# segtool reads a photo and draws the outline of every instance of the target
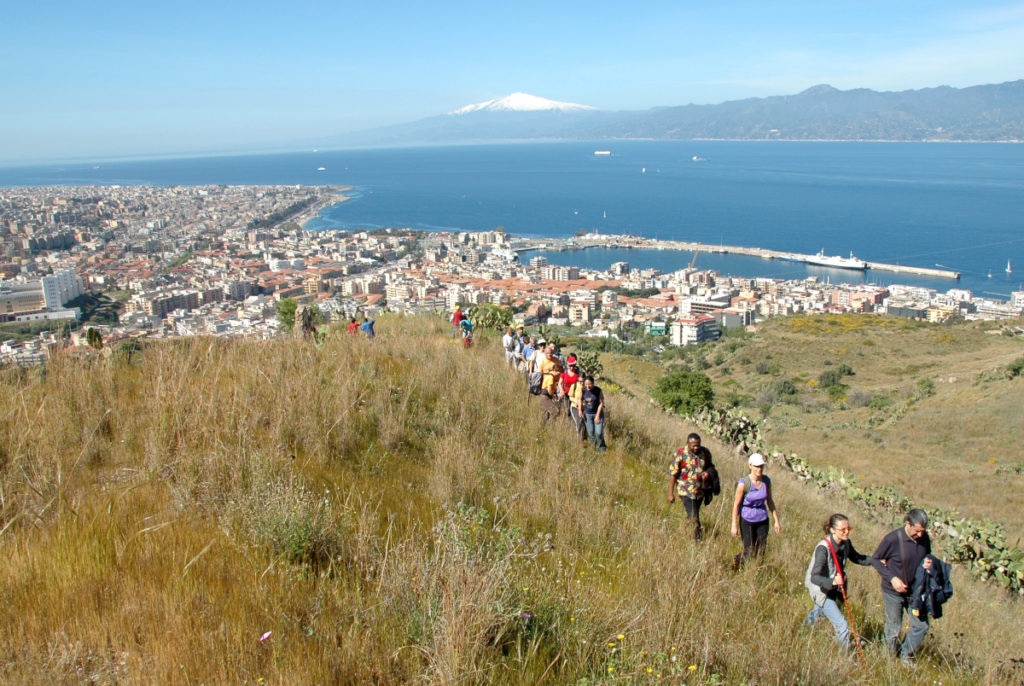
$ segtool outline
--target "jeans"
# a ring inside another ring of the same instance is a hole
[[[603,450],[606,446],[603,437],[603,430],[604,426],[603,417],[601,422],[595,422],[596,414],[584,413],[584,420],[588,436],[592,445]]]
[[[913,657],[917,649],[923,641],[930,627],[928,622],[919,619],[909,612],[910,598],[883,592],[884,608],[886,619],[884,629],[885,644],[905,659],[909,659]],[[909,627],[902,644],[898,643],[904,610],[906,610],[909,622]]]
[[[834,630],[837,643],[844,648],[849,646],[850,629],[846,619],[843,613],[833,599],[827,598],[823,606],[820,607],[816,605],[812,608],[805,621],[805,625],[810,626],[823,615],[831,622]]]

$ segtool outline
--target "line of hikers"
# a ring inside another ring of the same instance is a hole
[[[834,512],[823,525],[825,537],[816,544],[805,574],[804,582],[813,603],[804,625],[811,626],[822,616],[831,622],[837,643],[845,649],[855,649],[863,660],[859,637],[838,606],[846,601],[846,562],[873,566],[881,578],[885,615],[884,638],[886,646],[909,668],[914,668],[914,656],[929,629],[929,617],[942,617],[942,604],[953,595],[949,565],[931,554],[931,543],[927,532],[928,516],[922,509],[912,509],[906,516],[904,525],[886,534],[871,557],[858,553],[850,540],[851,527],[847,515]],[[764,456],[755,452],[748,457],[749,474],[736,481],[731,512],[731,535],[742,537],[744,551],[733,558],[733,568],[738,569],[743,562],[763,554],[772,520],[775,533],[781,533],[781,525],[772,493],[770,478],[764,474],[766,463]],[[709,450],[702,446],[699,434],[690,433],[685,446],[675,451],[669,471],[669,503],[679,498],[684,504],[688,526],[692,528],[694,541],[702,541],[703,533],[699,513],[722,489],[720,477]],[[905,613],[910,625],[903,640],[899,638]],[[851,631],[855,636],[851,647]]]
[[[573,429],[581,440],[589,440],[592,445],[600,450],[606,449],[605,436],[605,420],[606,412],[604,395],[592,376],[581,374],[575,354],[563,356],[555,343],[526,334],[524,327],[507,327],[502,339],[506,362],[509,367],[525,375],[529,392],[537,397],[546,422],[561,416],[568,419]]]
[[[850,540],[851,527],[847,515],[835,512],[823,523],[824,538],[816,544],[803,580],[813,604],[804,622],[809,627],[823,616],[831,622],[837,643],[846,650],[855,649],[863,661],[860,638],[839,607],[840,602],[846,605],[846,562],[873,566],[881,578],[885,615],[884,638],[886,646],[909,668],[913,668],[915,654],[930,628],[929,617],[942,617],[942,604],[953,595],[949,565],[931,554],[927,514],[919,508],[907,513],[904,525],[886,534],[871,557],[858,553]],[[581,376],[575,355],[561,356],[555,344],[526,334],[524,328],[508,327],[502,339],[506,363],[526,376],[530,393],[538,396],[546,421],[559,416],[567,416],[577,434],[603,451],[605,418],[604,395],[591,376]],[[736,570],[746,561],[764,554],[770,528],[780,535],[782,529],[764,456],[756,451],[748,457],[749,474],[736,480],[731,509],[731,536],[742,538],[743,552],[733,556],[733,566]],[[690,433],[685,446],[675,451],[669,473],[669,503],[682,499],[695,542],[703,539],[700,510],[722,491],[721,479],[710,453],[697,433]],[[900,640],[904,613],[910,622],[905,636]]]

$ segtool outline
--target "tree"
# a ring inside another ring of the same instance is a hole
[[[292,298],[283,298],[277,303],[276,308],[277,316],[280,327],[285,333],[291,333],[294,327],[296,312],[298,304],[296,300]]]
[[[684,370],[667,373],[657,380],[653,394],[654,399],[671,411],[684,416],[692,416],[701,410],[710,408],[714,400],[714,394],[711,379],[703,373]]]

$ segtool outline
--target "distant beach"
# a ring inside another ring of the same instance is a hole
[[[307,224],[320,216],[323,211],[330,208],[341,204],[350,200],[351,196],[345,194],[353,190],[353,186],[340,186],[333,189],[331,193],[322,200],[307,208],[295,218],[294,222],[304,229],[308,229]]]

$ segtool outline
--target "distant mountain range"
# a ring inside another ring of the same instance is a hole
[[[677,139],[782,140],[983,141],[1024,141],[1024,79],[995,85],[982,85],[959,89],[946,86],[898,92],[881,92],[865,89],[842,91],[827,85],[815,86],[795,95],[747,99],[712,105],[688,105],[637,111],[604,111],[584,105],[554,101],[522,93],[463,107],[449,113],[412,122],[341,135],[317,142],[323,146],[402,146],[520,140]]]

